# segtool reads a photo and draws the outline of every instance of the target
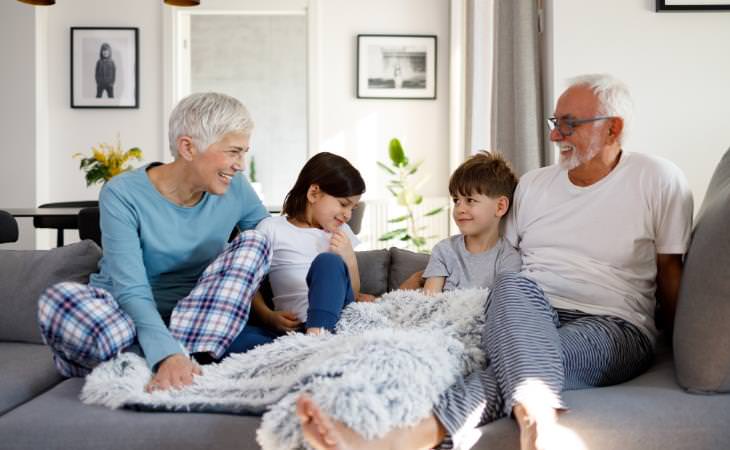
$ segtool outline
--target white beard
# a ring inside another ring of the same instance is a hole
[[[560,156],[559,163],[562,169],[569,171],[578,167],[594,158],[601,150],[601,148],[594,139],[590,143],[586,151],[582,154],[577,151],[575,145],[564,143],[555,143],[555,144],[560,152]],[[569,156],[566,155],[567,151],[571,152]]]

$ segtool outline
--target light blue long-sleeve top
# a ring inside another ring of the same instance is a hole
[[[205,193],[196,206],[184,207],[175,204],[164,198],[151,182],[146,170],[151,165],[118,175],[108,182],[100,194],[100,222],[102,234],[103,256],[99,264],[99,273],[91,275],[90,285],[108,290],[120,306],[134,321],[139,343],[151,368],[169,355],[184,352],[180,343],[173,337],[165,324],[177,302],[189,293],[206,267],[221,253],[232,230],[237,225],[243,230],[252,229],[269,214],[250,185],[240,173],[236,174],[224,196]]]

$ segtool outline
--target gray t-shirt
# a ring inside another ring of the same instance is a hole
[[[519,272],[521,268],[521,257],[508,241],[500,237],[496,244],[486,251],[478,253],[470,253],[465,247],[464,236],[459,234],[440,241],[433,249],[429,262],[423,274],[423,278],[438,277],[446,277],[443,291],[473,288],[492,288],[497,275],[503,272]]]

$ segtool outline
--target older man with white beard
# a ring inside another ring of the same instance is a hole
[[[628,124],[631,101],[625,85],[609,75],[588,75],[575,78],[558,100],[553,117],[549,118],[550,138],[560,149],[560,163],[524,174],[517,188],[505,235],[519,250],[523,259],[522,272],[498,277],[486,311],[487,324],[483,333],[483,347],[490,360],[487,366],[465,377],[445,392],[429,417],[413,427],[394,430],[376,441],[367,441],[342,424],[332,421],[307,397],[299,398],[298,411],[308,442],[318,449],[392,448],[413,449],[456,446],[463,449],[471,428],[513,414],[521,429],[521,449],[571,448],[556,419],[563,407],[561,391],[621,383],[642,373],[651,364],[657,332],[654,322],[655,303],[660,301],[664,329],[671,330],[683,264],[682,258],[688,247],[692,214],[692,197],[682,172],[670,162],[649,155],[624,151],[621,144]]]

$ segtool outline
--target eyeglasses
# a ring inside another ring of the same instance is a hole
[[[564,138],[572,135],[577,127],[583,124],[603,120],[615,118],[611,116],[599,116],[597,117],[582,119],[577,119],[569,117],[558,118],[554,117],[547,118],[548,128],[552,131],[556,129]]]

